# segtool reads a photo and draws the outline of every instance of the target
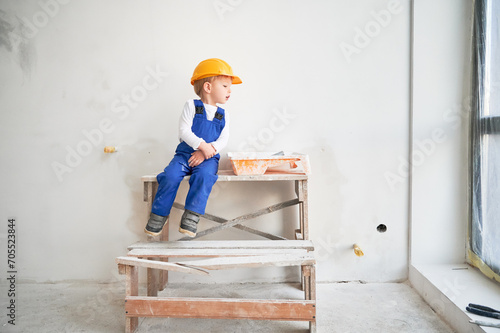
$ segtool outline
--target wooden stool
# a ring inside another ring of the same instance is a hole
[[[314,247],[310,240],[284,240],[282,241],[195,241],[149,242],[137,243],[130,246],[127,256],[116,258],[120,274],[126,274],[126,294],[125,298],[126,332],[134,332],[138,325],[138,317],[204,318],[228,319],[282,320],[287,321],[309,321],[310,332],[316,332],[316,293]],[[265,267],[266,266],[301,266],[304,282],[304,300],[210,298],[138,296],[138,267],[165,271],[174,271],[191,274],[208,275],[210,270]],[[161,259],[195,257],[202,258],[197,260],[168,262],[141,258]]]

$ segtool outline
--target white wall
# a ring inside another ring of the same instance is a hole
[[[188,81],[196,64],[204,58],[219,57],[229,62],[245,84],[235,87],[226,108],[232,115],[232,135],[227,151],[254,149],[265,151],[288,150],[310,154],[313,171],[310,182],[310,231],[317,248],[319,281],[359,280],[372,281],[406,280],[408,260],[408,176],[398,176],[399,163],[408,158],[409,108],[409,0],[356,2],[350,1],[171,1],[77,1],[1,1],[0,87],[1,220],[0,233],[5,240],[7,218],[17,219],[19,278],[38,281],[56,281],[70,279],[111,280],[116,271],[114,257],[125,254],[126,246],[145,237],[142,231],[148,211],[142,200],[141,175],[159,172],[170,159],[177,141],[177,120],[185,100],[195,97]],[[228,218],[292,197],[293,189],[287,184],[232,184],[216,189],[207,211]],[[278,233],[285,225],[268,218],[254,222]],[[236,278],[260,281],[275,279],[265,270]],[[122,146],[121,152],[107,156],[101,151],[104,145]],[[249,237],[236,231],[228,231],[218,237],[245,239]],[[293,220],[297,213],[291,208],[275,216]],[[358,242],[366,256],[357,258],[351,248]],[[296,271],[279,272],[278,277],[297,278]],[[126,107],[125,95],[135,96],[132,107]],[[278,116],[283,126],[269,132]],[[384,223],[388,231],[380,234],[375,228]],[[73,149],[86,156],[70,156]],[[155,82],[150,76],[151,71],[159,73]],[[220,166],[229,168],[225,159]],[[179,220],[178,211],[171,218]],[[175,224],[170,231],[176,236]]]
[[[425,264],[464,263],[468,215],[468,133],[470,104],[471,40],[472,2],[465,0],[429,1],[415,1],[413,100],[413,151],[414,163],[412,185],[412,264]]]

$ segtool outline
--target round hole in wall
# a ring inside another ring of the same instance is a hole
[[[381,233],[383,233],[387,231],[387,226],[384,224],[379,224],[377,227],[377,231]]]

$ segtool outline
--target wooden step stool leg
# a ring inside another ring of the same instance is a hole
[[[158,272],[158,270],[150,268],[147,268],[147,296],[157,297],[158,293],[158,276],[161,275],[161,272]],[[146,259],[153,260],[154,260],[154,258],[148,258]]]
[[[309,280],[310,286],[309,285],[310,293],[310,300],[312,300],[316,301],[316,276],[315,265],[311,265],[310,268],[310,276]],[[310,326],[309,324],[310,329],[310,333],[316,333],[316,317],[314,321],[310,321]]]
[[[301,266],[301,270],[302,280],[303,290],[305,295],[305,299],[307,300],[310,300],[310,273],[311,271],[310,266]]]
[[[302,270],[304,278],[305,292],[305,300],[316,300],[316,288],[315,269],[315,265],[308,265],[306,266],[302,266]],[[309,322],[309,327],[310,333],[316,333],[316,316],[314,316],[314,320]]]
[[[138,267],[126,265],[126,296],[138,296]],[[126,316],[126,324],[125,329],[126,333],[131,333],[135,332],[138,326],[138,317],[130,317]]]

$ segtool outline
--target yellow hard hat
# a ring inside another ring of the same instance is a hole
[[[191,80],[191,84],[193,85],[194,81],[208,77],[222,75],[228,76],[232,77],[232,84],[238,84],[242,83],[241,79],[233,74],[232,68],[224,61],[220,59],[215,58],[211,58],[203,61],[198,64],[193,73]]]

